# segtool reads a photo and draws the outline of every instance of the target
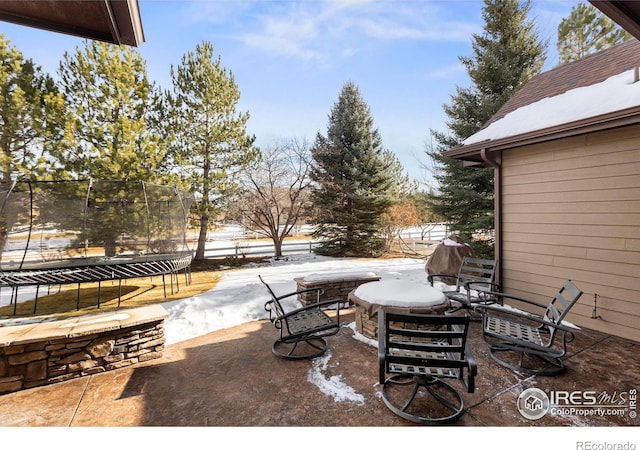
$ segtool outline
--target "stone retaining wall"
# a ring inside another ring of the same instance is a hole
[[[313,288],[320,288],[324,289],[324,293],[320,297],[320,301],[333,300],[340,300],[347,303],[349,293],[362,284],[374,281],[378,281],[382,278],[373,272],[360,272],[356,273],[342,273],[311,275],[301,278],[296,278],[297,290],[301,290]],[[301,303],[305,306],[318,301],[317,292],[307,292],[298,295]]]
[[[0,327],[0,394],[12,392],[112,370],[161,357],[164,349],[164,321],[168,314],[162,306],[154,305],[147,307],[120,311],[116,313],[107,313],[84,318],[34,324]]]

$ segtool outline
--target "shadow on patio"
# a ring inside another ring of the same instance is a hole
[[[329,354],[314,361],[286,361],[272,355],[270,347],[277,334],[268,321],[253,322],[168,346],[162,358],[131,367],[1,396],[0,426],[46,426],[69,427],[110,426],[334,426],[414,426],[395,415],[385,407],[379,395],[380,387],[377,383],[377,348],[353,337],[353,310],[349,310],[339,335],[329,338]],[[533,377],[514,373],[491,360],[478,323],[473,323],[470,332],[470,344],[478,365],[475,394],[463,393],[466,411],[456,425],[473,426],[638,426],[640,420],[632,418],[628,407],[624,407],[624,415],[599,415],[591,408],[561,416],[549,414],[538,420],[525,419],[518,411],[515,401],[524,389],[536,387],[546,391],[593,391],[614,405],[623,400],[629,405],[628,391],[636,389],[640,364],[637,358],[640,345],[613,337],[585,331],[577,332],[575,341],[570,344],[566,371],[558,377]],[[353,393],[346,398],[322,392],[319,386],[335,388],[334,393],[348,391]],[[310,382],[311,376],[324,379],[322,384]]]

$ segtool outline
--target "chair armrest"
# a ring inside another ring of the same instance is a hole
[[[319,288],[315,287],[317,288],[311,288],[300,290],[282,295],[275,298],[275,300],[280,300],[296,295],[303,293],[318,291],[318,297],[324,293],[324,289],[323,288]]]
[[[491,295],[498,298],[514,300],[520,302],[533,306],[544,309],[546,309],[547,305],[541,305],[530,300],[520,297],[495,291],[497,292],[491,292]],[[481,282],[474,282],[479,284]]]
[[[468,281],[463,283],[463,286],[467,291],[474,290],[490,292],[491,294],[498,293],[500,289],[500,285],[492,282],[486,281]]]
[[[467,281],[462,284],[467,296],[467,301],[469,304],[478,303],[495,303],[497,299],[494,293],[499,292],[500,286],[495,283],[487,281]],[[472,295],[472,291],[477,291],[478,295]]]
[[[456,282],[458,278],[457,275],[443,274],[428,274],[427,279],[431,286],[433,287],[434,279],[437,278],[448,278],[452,280],[456,280]]]
[[[479,304],[474,306],[474,310],[481,313],[484,316],[490,316],[492,312],[498,312],[503,316],[513,317],[523,319],[542,325],[551,327],[566,332],[572,333],[576,330],[563,325],[552,322],[544,317],[535,315],[530,313],[516,311],[504,308],[504,307],[486,304]],[[534,305],[539,306],[546,309],[546,307],[541,305],[533,304]],[[531,301],[526,303],[532,303]]]

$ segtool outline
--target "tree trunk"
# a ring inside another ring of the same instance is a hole
[[[195,258],[197,260],[205,260],[205,246],[207,238],[208,220],[208,216],[204,215],[201,216],[200,229],[198,240],[197,248]]]
[[[278,258],[281,257],[282,257],[282,240],[275,238],[273,238],[274,250],[274,257]]]
[[[116,256],[117,250],[117,244],[115,238],[116,237],[110,236],[108,237],[107,237],[104,244],[105,256],[108,257],[112,257]]]

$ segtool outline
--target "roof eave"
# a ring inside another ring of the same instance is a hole
[[[119,1],[107,0],[105,2],[108,8],[114,28],[114,36],[118,36],[119,43],[136,47],[145,41],[138,1],[134,0]]]
[[[482,157],[482,151],[495,152],[574,136],[617,128],[640,123],[640,105],[634,107],[556,126],[517,135],[494,140],[488,140],[454,148],[444,152],[445,156],[465,161],[468,165],[481,166],[487,166]]]
[[[0,4],[0,21],[91,39],[137,47],[145,41],[138,0],[41,0],[37,2],[17,1],[8,1],[2,0]]]
[[[640,40],[640,4],[636,1],[612,1],[590,0],[590,3],[618,24],[636,38]]]

